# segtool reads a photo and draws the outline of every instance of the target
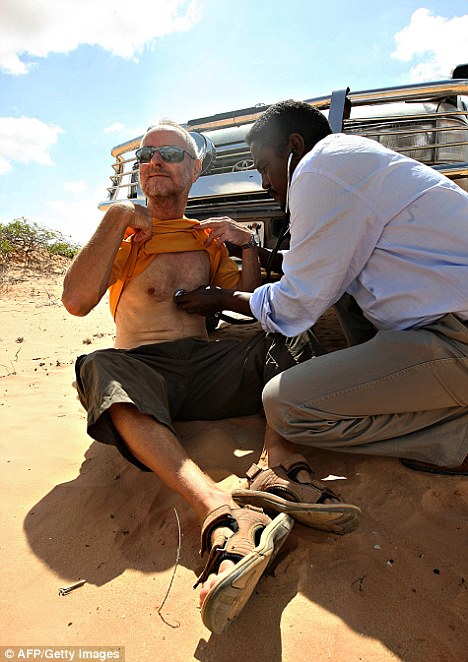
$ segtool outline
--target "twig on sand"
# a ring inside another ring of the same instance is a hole
[[[13,367],[13,363],[14,362],[10,361],[12,367],[11,370],[4,364],[0,364],[0,367],[2,367],[6,369],[6,374],[2,375],[0,375],[0,378],[16,375],[17,373],[16,369]]]
[[[353,586],[357,584],[358,586],[359,591],[363,592],[363,584],[366,577],[366,575],[362,575],[364,576],[360,577],[353,582],[352,583],[351,585]]]
[[[47,289],[43,288],[49,300],[47,305],[55,305],[60,302],[57,296],[49,292]]]
[[[171,579],[167,590],[163,600],[158,610],[158,614],[163,622],[170,627],[175,629],[180,627],[180,622],[176,620],[176,624],[174,625],[168,622],[164,617],[161,612],[168,597],[174,580],[178,565],[180,557],[181,541],[181,529],[179,517],[176,508],[174,508],[174,512],[176,517],[178,529],[178,544],[175,563]]]

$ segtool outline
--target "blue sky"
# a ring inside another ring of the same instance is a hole
[[[139,135],[158,117],[169,117],[179,122],[224,111],[291,98],[304,99],[329,93],[335,88],[367,89],[448,77],[454,65],[468,62],[468,1],[351,0],[132,0],[0,0],[0,222],[5,223],[22,216],[83,242],[89,238],[102,216],[96,206],[105,198],[111,170],[111,147]]]

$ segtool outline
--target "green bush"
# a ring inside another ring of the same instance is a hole
[[[30,222],[25,217],[18,218],[7,224],[0,224],[0,254],[5,260],[14,255],[29,261],[36,250],[43,249],[53,255],[60,255],[71,258],[77,253],[80,247],[69,238],[65,237],[61,232],[51,230]]]
[[[47,248],[50,254],[56,255],[60,255],[69,258],[73,258],[79,250],[79,246],[73,243],[69,243],[65,241],[57,241]]]
[[[0,255],[5,257],[9,255],[14,249],[13,244],[12,246],[11,242],[7,239],[0,238]],[[0,227],[0,237],[1,235],[1,225]]]

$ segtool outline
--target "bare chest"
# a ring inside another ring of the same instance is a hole
[[[208,256],[205,251],[174,253],[157,255],[145,271],[136,277],[131,279],[126,288],[129,295],[138,295],[141,302],[157,302],[172,299],[174,292],[178,289],[192,290],[200,286],[209,284],[210,265]]]

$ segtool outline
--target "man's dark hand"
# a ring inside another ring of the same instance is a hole
[[[185,292],[174,297],[174,301],[179,308],[185,312],[192,314],[205,315],[211,314],[222,310],[224,306],[223,301],[223,295],[226,291],[218,287],[212,286],[202,286],[190,292]]]

